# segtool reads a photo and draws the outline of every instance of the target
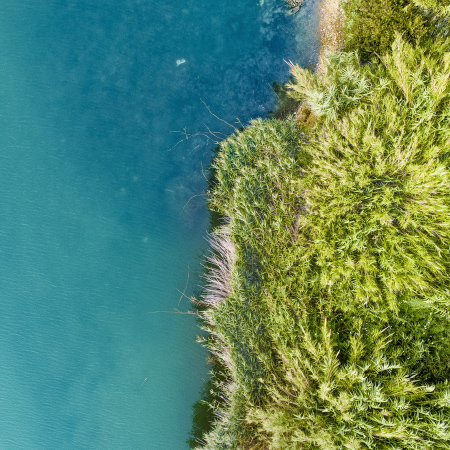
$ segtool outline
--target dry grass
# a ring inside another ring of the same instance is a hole
[[[210,254],[206,257],[206,261],[209,266],[205,276],[206,283],[202,297],[204,303],[210,307],[217,306],[220,302],[229,297],[232,291],[231,282],[231,275],[232,265],[236,257],[235,252],[234,245],[230,238],[229,230],[225,225],[218,228],[217,232],[208,234],[207,240],[210,246]]]
[[[320,19],[321,49],[319,55],[319,61],[317,65],[317,72],[323,74],[326,69],[327,53],[340,49],[343,45],[343,27],[345,18],[341,2],[342,0],[322,0],[320,7]]]

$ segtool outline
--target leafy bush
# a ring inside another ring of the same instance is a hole
[[[363,61],[369,60],[375,54],[382,55],[389,51],[396,33],[400,33],[407,42],[416,43],[433,29],[434,25],[422,14],[420,9],[411,4],[409,0],[351,0],[342,3],[346,17],[344,33],[344,51],[358,51]]]
[[[364,332],[361,326],[354,335],[349,337],[349,357],[346,364],[341,364],[334,340],[325,320],[314,336],[304,328],[295,348],[280,347],[279,351],[285,376],[281,379],[272,379],[269,388],[270,400],[264,408],[253,407],[248,414],[248,420],[258,426],[259,433],[268,443],[267,449],[308,449],[312,450],[349,449],[400,449],[404,450],[449,449],[450,431],[447,426],[450,409],[450,389],[446,383],[436,387],[416,384],[413,373],[408,373],[388,346],[388,334],[378,331]]]
[[[450,1],[448,0],[412,0],[414,4],[423,8],[426,9],[442,13],[447,13],[447,15],[450,11]]]
[[[368,71],[360,67],[357,53],[336,52],[329,55],[328,60],[327,75],[324,80],[316,74],[308,70],[292,64],[291,68],[295,80],[288,85],[291,97],[299,101],[305,101],[316,116],[334,120],[338,119],[344,113],[362,101],[369,93],[371,89],[371,83],[367,76]]]
[[[355,304],[383,304],[396,311],[395,300],[398,295],[426,295],[430,300],[447,280],[448,247],[450,240],[450,208],[448,163],[450,130],[448,124],[450,111],[448,107],[450,56],[444,43],[436,44],[432,52],[422,48],[415,49],[397,37],[392,56],[386,56],[376,70],[379,82],[372,86],[370,94],[359,107],[355,107],[338,122],[323,122],[311,138],[307,150],[314,160],[304,183],[304,196],[308,209],[312,212],[303,222],[302,233],[303,260],[307,261],[316,286],[327,289],[334,302],[344,308],[353,308]],[[314,97],[314,92],[304,90],[307,98]]]

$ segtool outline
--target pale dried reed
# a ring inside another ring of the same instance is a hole
[[[235,248],[233,243],[230,238],[230,234],[228,225],[224,225],[216,230],[216,232],[208,234],[207,240],[210,246],[210,252],[206,259],[206,266],[207,272],[205,276],[206,282],[202,296],[202,301],[208,306],[213,307],[223,300],[229,297],[232,291],[231,280],[231,272],[233,264],[235,260]]]

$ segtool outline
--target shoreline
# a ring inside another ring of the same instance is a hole
[[[340,49],[343,45],[343,29],[345,18],[344,12],[341,4],[341,0],[321,0],[319,8],[320,22],[320,44],[319,59],[316,68],[317,74],[324,74],[326,68],[327,54]]]
[[[317,64],[306,69],[289,61],[292,77],[281,89],[280,105],[272,117],[255,120],[220,143],[210,167],[214,178],[208,205],[211,211],[228,219],[212,234],[206,286],[203,293],[202,329],[210,334],[203,341],[212,356],[210,418],[195,450],[290,448],[304,442],[322,448],[347,448],[407,446],[414,449],[419,439],[431,450],[450,441],[450,433],[435,433],[434,425],[450,414],[448,402],[449,351],[450,331],[441,324],[446,312],[438,306],[424,316],[429,291],[445,297],[449,279],[427,274],[428,267],[445,268],[444,237],[431,248],[426,230],[441,229],[448,218],[450,199],[445,190],[449,179],[435,179],[435,169],[422,154],[430,154],[438,160],[446,155],[446,136],[450,115],[441,112],[450,88],[447,59],[450,40],[445,34],[431,35],[436,19],[405,14],[400,4],[388,15],[382,2],[372,17],[371,0],[363,0],[368,10],[349,0],[320,0],[314,3],[314,51]],[[418,208],[408,199],[428,199],[423,186],[441,196],[436,209],[419,217],[424,226],[405,234],[403,224]],[[422,24],[429,38],[399,36],[395,31],[406,29],[411,21]],[[358,56],[365,51],[385,55],[382,63],[365,65]],[[410,152],[412,132],[416,137],[417,155]],[[409,404],[399,414],[396,396]],[[417,298],[417,284],[423,286],[424,297]],[[440,84],[437,102],[432,87]],[[431,388],[416,390],[416,381]],[[435,109],[420,109],[425,101]],[[377,386],[378,398],[367,386]],[[392,433],[392,426],[402,430],[401,434]],[[418,80],[411,87],[404,79]],[[403,248],[410,249],[405,260]],[[393,419],[384,423],[384,414]],[[284,0],[291,5],[298,0]]]

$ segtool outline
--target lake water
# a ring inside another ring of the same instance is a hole
[[[275,102],[270,83],[288,78],[288,58],[307,66],[315,61],[317,30],[317,2],[309,0],[300,15],[287,16],[281,0],[113,0],[2,0],[0,27],[0,449],[184,450],[191,425],[191,408],[207,375],[204,350],[193,339],[198,332],[195,316],[154,311],[189,311],[189,301],[179,291],[192,295],[197,289],[209,220],[203,194],[207,185],[201,170],[210,160],[215,141],[233,130],[216,116],[235,126],[265,113]]]

